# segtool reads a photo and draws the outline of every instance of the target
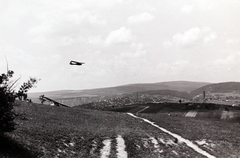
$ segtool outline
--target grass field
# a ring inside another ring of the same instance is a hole
[[[92,147],[92,141],[94,140],[101,144],[101,141],[106,138],[114,138],[120,134],[124,137],[136,137],[140,136],[144,133],[152,133],[148,125],[142,125],[132,128],[132,125],[136,123],[136,120],[123,114],[118,113],[96,111],[90,110],[53,107],[37,104],[24,103],[14,109],[19,113],[24,113],[24,115],[15,120],[19,124],[17,130],[7,135],[19,143],[18,146],[21,144],[23,149],[36,156],[49,157],[59,156],[66,157],[83,157],[90,156],[89,154]],[[2,153],[7,155],[11,153]],[[103,146],[101,145],[96,150]],[[21,153],[21,151],[15,155]]]
[[[16,117],[17,128],[14,132],[8,133],[4,136],[0,137],[0,157],[6,158],[13,157],[81,157],[85,158],[92,157],[100,157],[104,155],[107,157],[119,157],[119,153],[122,149],[126,152],[128,157],[142,158],[155,157],[205,157],[182,143],[176,142],[174,137],[164,132],[141,120],[132,117],[126,114],[127,110],[122,110],[123,113],[108,111],[86,110],[88,109],[75,108],[53,107],[45,105],[21,102],[20,105],[15,107],[15,111],[20,115]],[[240,126],[237,121],[233,122],[225,120],[195,118],[180,117],[178,114],[184,113],[184,109],[176,113],[170,110],[174,115],[169,116],[169,111],[159,110],[158,113],[150,113],[152,108],[148,108],[148,113],[141,112],[137,115],[143,117],[155,122],[159,125],[192,141],[200,146],[208,152],[217,157],[235,157],[240,154],[238,150],[240,147],[239,143],[240,134],[239,132]],[[136,107],[135,112],[137,112],[146,106],[141,106]],[[212,143],[210,147],[205,144],[201,146],[201,141],[205,141],[209,144]],[[128,110],[134,112],[134,106]],[[119,145],[120,141],[124,144]]]

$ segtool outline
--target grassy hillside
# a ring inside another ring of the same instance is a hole
[[[185,92],[181,92],[173,90],[153,90],[151,91],[145,91],[140,93],[142,94],[157,95],[168,95],[176,97],[183,98],[187,99],[190,98],[191,95],[189,93]]]
[[[117,157],[119,145],[117,139],[122,138],[126,147],[124,149],[129,157],[137,158],[164,157],[190,157],[204,157],[190,148],[185,144],[177,141],[170,135],[141,120],[132,117],[124,113],[120,113],[104,111],[89,110],[78,108],[53,107],[44,105],[21,102],[19,106],[15,107],[15,110],[18,114],[16,120],[18,124],[17,128],[13,133],[9,133],[5,136],[0,138],[0,157],[8,158],[17,157],[76,157],[80,158],[91,157],[101,157],[106,141],[111,142],[109,150],[109,157]],[[239,122],[220,121],[213,119],[206,118],[206,119],[180,117],[179,107],[176,104],[165,104],[165,110],[159,113],[152,113],[153,109],[146,109],[147,113],[139,113],[138,116],[147,118],[170,131],[174,132],[189,139],[196,144],[204,140],[211,144],[199,146],[216,157],[233,157],[240,154],[238,150],[240,146],[239,141]],[[166,110],[168,105],[170,109],[173,107],[171,111],[173,115],[169,116],[169,111]],[[146,107],[141,105],[136,112]],[[155,106],[153,105],[145,105],[148,106]]]
[[[181,92],[189,92],[204,86],[211,84],[212,83],[206,82],[199,82],[183,81],[173,81],[171,82],[163,82],[155,83],[155,85],[158,85],[159,84],[168,86],[168,88],[166,89],[173,90]]]
[[[222,83],[210,84],[197,89],[193,91],[191,91],[191,94],[194,95],[202,94],[204,90],[207,93],[220,93],[235,92],[233,91],[238,92],[240,92],[240,82],[226,82]]]
[[[15,110],[18,114],[16,120],[17,128],[13,133],[9,133],[5,136],[0,138],[0,157],[8,158],[17,157],[71,157],[101,157],[106,141],[111,142],[109,150],[109,157],[117,157],[119,145],[117,140],[121,137],[126,147],[124,149],[129,157],[137,158],[164,157],[201,157],[203,156],[190,148],[185,144],[180,142],[176,142],[175,138],[141,120],[132,117],[124,113],[120,113],[104,111],[89,110],[78,108],[53,107],[45,105],[21,102],[19,106],[15,107]],[[239,133],[237,129],[239,129],[239,123],[226,121],[220,121],[206,118],[206,119],[180,117],[176,115],[169,116],[169,111],[154,114],[148,108],[148,114],[139,113],[139,116],[145,117],[157,123],[170,131],[175,132],[187,138],[197,144],[197,141],[207,140],[212,146],[200,146],[207,151],[217,157],[233,157],[239,154]],[[168,105],[174,107],[176,114],[178,113],[178,105]],[[145,107],[138,107],[138,111]]]
[[[116,157],[116,139],[120,134],[125,141],[126,149],[129,157],[151,157],[157,154],[153,152],[155,146],[144,147],[142,140],[149,139],[149,136],[158,137],[161,132],[149,125],[141,123],[141,121],[135,119],[125,114],[119,113],[107,112],[74,108],[52,107],[44,105],[27,103],[21,102],[20,106],[15,107],[15,111],[20,114],[15,120],[18,124],[17,129],[12,133],[7,134],[8,137],[0,138],[0,146],[5,148],[0,148],[0,157],[12,158],[13,157],[76,157],[80,158],[91,157],[100,157],[100,151],[104,146],[103,141],[108,139],[112,141],[110,157]],[[168,157],[174,157],[173,153],[171,153],[172,147],[162,145],[165,149],[164,154]],[[188,152],[184,146],[175,150],[180,153],[184,153]],[[166,135],[164,139],[174,139]],[[197,153],[189,152],[193,155],[198,155]]]

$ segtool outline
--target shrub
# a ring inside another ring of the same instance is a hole
[[[12,89],[11,91],[12,85],[9,85],[9,80],[13,75],[14,72],[9,70],[8,72],[7,70],[7,74],[1,74],[0,79],[0,133],[9,132],[13,131],[15,129],[14,116],[13,107],[15,103],[15,99],[14,92]]]
[[[10,70],[8,70],[6,74],[4,73],[0,75],[0,134],[2,134],[6,132],[11,132],[15,129],[15,125],[14,120],[16,114],[13,112],[13,108],[15,104],[15,100],[17,97],[21,100],[26,100],[27,98],[27,91],[32,88],[34,87],[38,80],[35,78],[31,78],[21,86],[17,93],[15,93],[14,88],[15,85],[18,80],[18,79],[14,81],[10,81],[10,79],[13,76],[14,72]]]
[[[16,94],[19,99],[20,100],[24,100],[25,102],[27,98],[27,94],[28,90],[29,90],[34,87],[35,83],[36,85],[38,81],[36,78],[30,77],[30,79],[26,82],[23,83],[17,93],[18,94]]]

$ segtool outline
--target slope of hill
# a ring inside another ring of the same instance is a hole
[[[157,95],[167,95],[181,98],[188,99],[190,98],[190,94],[186,92],[181,92],[173,90],[168,90],[168,89],[166,90],[155,90],[149,91],[139,92],[142,94]]]
[[[190,92],[193,96],[195,95],[202,94],[204,90],[207,93],[223,93],[236,92],[240,92],[240,82],[222,82],[224,83],[220,83],[210,84],[202,87]]]
[[[172,81],[168,82],[163,82],[155,83],[155,85],[159,85],[157,84],[163,85],[169,87],[167,88],[165,89],[173,90],[181,92],[190,92],[198,88],[211,84],[212,83],[206,82],[201,82],[185,81]]]
[[[201,149],[208,152],[217,157],[237,157],[240,153],[239,148],[240,136],[239,129],[240,127],[239,120],[233,121],[232,120],[216,121],[216,117],[205,117],[215,113],[216,111],[218,115],[219,110],[208,110],[201,114],[201,119],[193,117],[192,118],[186,117],[186,112],[180,107],[186,104],[154,104],[142,105],[137,110],[138,115],[113,112],[108,111],[90,110],[79,108],[74,108],[54,107],[38,104],[23,102],[19,101],[19,106],[14,106],[14,110],[17,114],[15,120],[18,125],[16,130],[10,133],[0,136],[0,157],[8,158],[19,157],[78,157],[128,157],[137,158],[142,157],[146,158],[159,157],[173,158],[184,157],[204,157],[191,147],[188,142],[195,144]],[[138,108],[135,104],[131,110]],[[144,113],[138,111],[144,108]],[[124,156],[119,153],[124,150]],[[133,112],[128,108],[127,112]],[[156,114],[156,110],[161,112]],[[146,109],[147,105],[150,108]]]
[[[180,81],[170,81],[172,82],[168,82],[148,83],[133,84],[104,88],[93,89],[79,90],[69,90],[57,91],[47,92],[29,93],[29,98],[37,98],[41,95],[44,95],[54,99],[63,98],[68,98],[86,96],[90,97],[93,96],[107,96],[123,94],[137,92],[149,91],[156,90],[173,90],[183,92],[188,92],[196,89],[209,84],[211,83],[201,82]]]
[[[209,84],[211,83],[204,82],[200,82],[184,81],[171,81],[167,82],[160,82],[154,83],[136,84],[132,84],[121,86],[115,87],[124,90],[129,90],[133,92],[147,91],[152,90],[164,90],[168,89],[169,90],[173,90],[183,92],[189,92],[196,89]],[[134,90],[136,91],[133,91]]]

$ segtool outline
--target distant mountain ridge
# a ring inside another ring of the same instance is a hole
[[[45,92],[33,93],[29,93],[28,96],[33,102],[39,102],[39,96],[44,95],[47,97],[66,105],[72,106],[85,104],[87,103],[103,101],[101,104],[107,104],[106,100],[110,100],[115,98],[122,98],[122,101],[119,100],[119,102],[125,103],[127,97],[131,100],[128,101],[132,102],[136,101],[137,97],[146,101],[162,101],[161,98],[166,100],[173,99],[193,99],[204,91],[208,94],[215,93],[229,93],[231,92],[240,94],[240,82],[235,82],[213,83],[213,84],[205,82],[176,81],[169,82],[147,83],[131,84],[113,87],[102,88],[81,90],[66,90]]]
[[[207,93],[226,93],[236,91],[240,92],[240,82],[223,82],[221,83],[216,83],[207,85],[199,88],[190,92],[193,96],[194,95],[202,94],[204,90]]]
[[[201,82],[185,81],[172,81],[168,82],[163,82],[155,83],[157,86],[157,84],[169,86],[168,87],[167,89],[172,90],[178,91],[181,92],[190,92],[198,88],[211,84],[212,83],[206,82]]]
[[[188,99],[191,97],[191,94],[186,92],[181,92],[173,90],[168,90],[169,89],[165,90],[156,90],[148,91],[140,92],[141,94],[156,95],[165,95],[177,97],[181,98]]]
[[[189,92],[201,87],[205,86],[210,84],[211,83],[203,82],[182,81],[169,81],[171,82],[167,82],[147,83],[131,84],[113,87],[103,88],[92,89],[80,90],[63,90],[59,91],[43,92],[30,93],[28,94],[29,98],[37,98],[41,95],[44,95],[54,99],[63,98],[68,98],[86,96],[107,96],[123,94],[138,92],[154,91],[159,90],[169,90],[183,92]]]

